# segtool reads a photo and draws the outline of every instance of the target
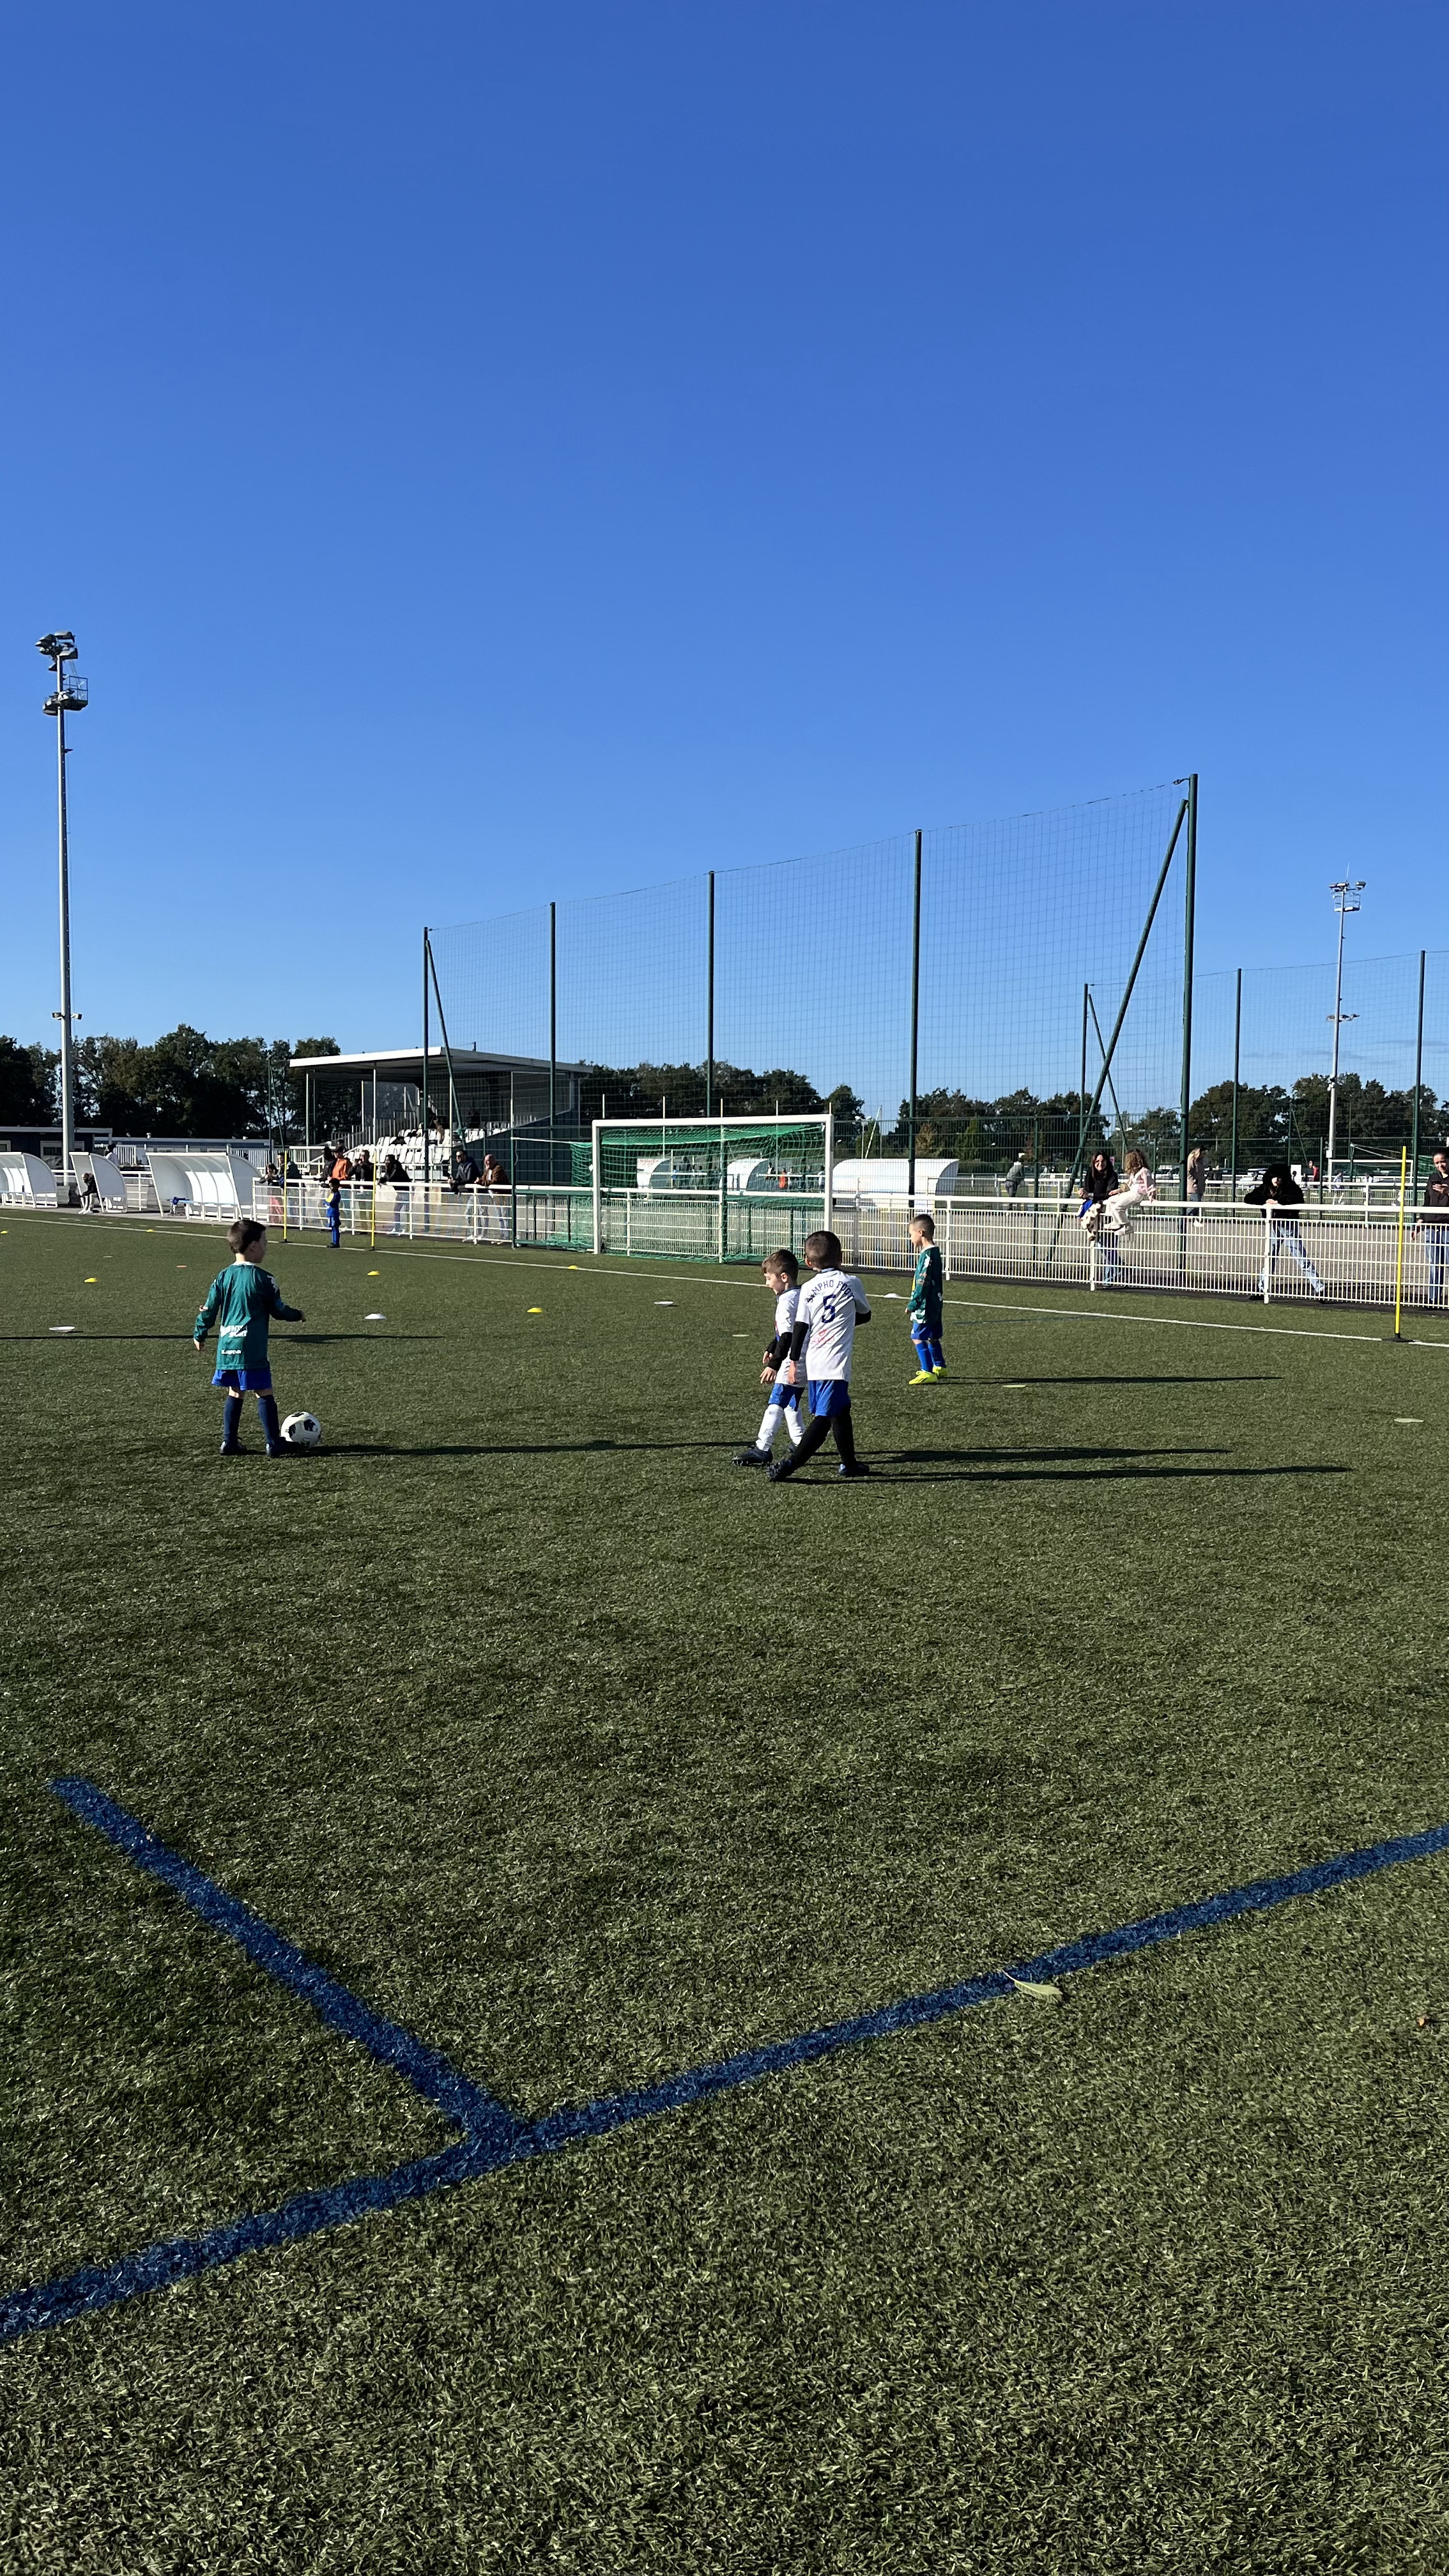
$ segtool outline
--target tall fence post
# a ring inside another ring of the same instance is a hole
[[[827,1109],[825,1128],[822,1227],[827,1231],[834,1231],[834,1114]]]
[[[1421,1095],[1426,952],[1421,950],[1419,961],[1415,1074],[1412,1126],[1412,1170],[1414,1203],[1418,1202]]]
[[[914,837],[913,915],[909,1069],[908,1141],[908,1215],[915,1214],[917,1144],[919,997],[922,866],[922,830],[917,828]]]
[[[555,1179],[554,1134],[556,1111],[557,1035],[556,935],[556,903],[551,901],[549,907],[549,1159],[548,1180],[551,1189]]]
[[[716,872],[708,871],[707,922],[707,1028],[705,1115],[712,1116],[714,1105],[715,1006]]]
[[[1188,779],[1185,885],[1182,1050],[1180,1117],[1180,1197],[1185,1203],[1187,1192],[1187,1165],[1191,1095],[1191,1066],[1198,795],[1198,775],[1194,772]]]
[[[1079,1108],[1079,1134],[1077,1164],[1080,1169],[1085,1159],[1087,1116],[1087,1083],[1088,1022],[1090,1005],[1090,984],[1084,983],[1083,990]]]
[[[601,1121],[597,1119],[592,1122],[592,1157],[593,1250],[596,1256],[603,1252],[603,1218],[601,1162]]]
[[[1236,977],[1235,1022],[1232,1103],[1230,1181],[1230,1194],[1232,1202],[1236,1205],[1236,1193],[1238,1154],[1238,1132],[1242,990],[1242,969],[1238,968]]]
[[[425,924],[423,931],[423,982],[421,1116],[423,1140],[423,1184],[426,1191],[430,1176],[429,1105],[430,978],[429,971],[430,958],[428,929]]]

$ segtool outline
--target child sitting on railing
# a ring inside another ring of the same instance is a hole
[[[1145,1155],[1133,1148],[1125,1158],[1123,1185],[1109,1195],[1103,1211],[1103,1224],[1108,1231],[1119,1238],[1126,1234],[1138,1209],[1158,1195]]]

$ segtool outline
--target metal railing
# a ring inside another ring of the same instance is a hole
[[[1323,1302],[1392,1309],[1401,1286],[1403,1306],[1416,1312],[1449,1305],[1449,1222],[1407,1207],[1401,1234],[1397,1207],[1270,1209],[1156,1200],[1084,1227],[1074,1202],[964,1198],[938,1201],[934,1214],[948,1280],[1062,1287],[1092,1293],[1133,1290],[1304,1304]],[[587,1187],[465,1188],[347,1184],[340,1191],[339,1230],[379,1244],[394,1239],[592,1250],[595,1202]],[[805,1236],[821,1223],[821,1202],[802,1196],[618,1189],[602,1193],[603,1250],[613,1256],[752,1262],[783,1243],[800,1253]],[[908,1209],[859,1206],[837,1198],[833,1218],[849,1268],[909,1273],[915,1259]],[[256,1181],[251,1211],[277,1235],[326,1229],[325,1195],[316,1181]]]

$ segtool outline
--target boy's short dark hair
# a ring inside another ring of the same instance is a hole
[[[811,1233],[805,1240],[804,1249],[807,1259],[814,1253],[818,1256],[820,1266],[841,1267],[843,1260],[843,1250],[840,1240],[833,1232],[823,1229]]]
[[[234,1254],[243,1255],[266,1236],[266,1227],[252,1218],[239,1218],[228,1228],[227,1241]]]
[[[782,1247],[766,1254],[761,1265],[763,1271],[779,1271],[792,1281],[798,1279],[798,1261],[792,1249]]]
[[[919,1212],[912,1216],[911,1223],[913,1227],[920,1227],[933,1241],[935,1233],[934,1220],[929,1213]]]

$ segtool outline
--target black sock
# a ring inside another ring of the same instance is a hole
[[[831,1418],[835,1441],[843,1464],[852,1470],[857,1464],[851,1408],[847,1405],[845,1409]]]
[[[831,1428],[830,1417],[814,1416],[805,1429],[799,1443],[790,1454],[786,1462],[792,1471],[805,1463],[825,1442]]]
[[[274,1395],[266,1393],[258,1395],[258,1406],[268,1448],[281,1445],[281,1435],[277,1404]]]
[[[242,1408],[242,1399],[240,1395],[228,1394],[225,1399],[223,1413],[223,1446],[232,1447],[237,1444]]]

